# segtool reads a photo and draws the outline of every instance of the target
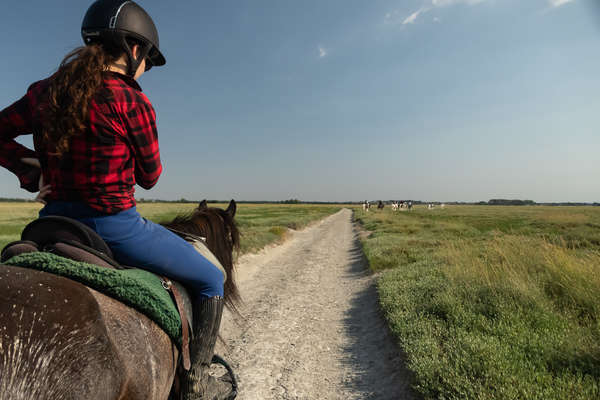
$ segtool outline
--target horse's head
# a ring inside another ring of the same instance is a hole
[[[191,214],[190,219],[202,236],[206,238],[206,245],[226,268],[233,265],[233,251],[239,249],[240,241],[240,234],[234,219],[237,207],[236,202],[231,200],[226,210],[212,207],[208,207],[206,200],[203,200],[195,210]]]
[[[204,199],[191,214],[176,217],[172,222],[163,225],[178,231],[188,233],[197,236],[203,237],[208,248],[215,256],[226,270],[227,278],[224,289],[226,302],[233,310],[240,299],[239,292],[235,284],[234,275],[233,255],[234,251],[239,250],[240,240],[240,233],[234,219],[237,207],[236,202],[231,200],[226,210],[213,207],[208,207],[207,203]]]

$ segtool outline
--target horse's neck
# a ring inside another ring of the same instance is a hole
[[[198,253],[199,253],[203,256],[223,272],[226,281],[228,277],[228,274],[225,268],[217,258],[213,252],[208,247],[203,241],[194,240],[190,242]]]

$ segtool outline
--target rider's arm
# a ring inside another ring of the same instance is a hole
[[[0,112],[0,166],[4,167],[16,175],[19,179],[21,187],[31,192],[37,192],[40,173],[40,169],[22,162],[20,158],[37,158],[36,152],[14,141],[14,138],[20,135],[28,134],[32,133],[30,122],[27,96],[25,96]]]
[[[133,147],[135,162],[135,178],[138,185],[145,189],[150,189],[155,185],[162,171],[158,141],[158,134],[156,126],[156,119],[154,110],[148,101],[137,103],[133,110],[128,113],[128,126],[129,137]]]

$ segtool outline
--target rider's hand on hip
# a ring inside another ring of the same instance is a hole
[[[36,196],[34,200],[41,203],[45,204],[47,203],[43,200],[45,196],[51,192],[51,185],[44,185],[43,176],[40,170],[40,175],[38,187],[39,191],[38,195]],[[41,165],[39,160],[35,158],[21,158],[21,162],[31,166],[36,167],[41,169]]]

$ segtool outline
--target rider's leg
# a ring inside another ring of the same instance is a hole
[[[145,269],[181,282],[192,289],[195,298],[223,296],[224,275],[220,270],[197,251],[191,244],[165,228],[141,217],[134,209],[130,209],[109,218],[94,218],[95,230],[107,243],[120,263]]]

